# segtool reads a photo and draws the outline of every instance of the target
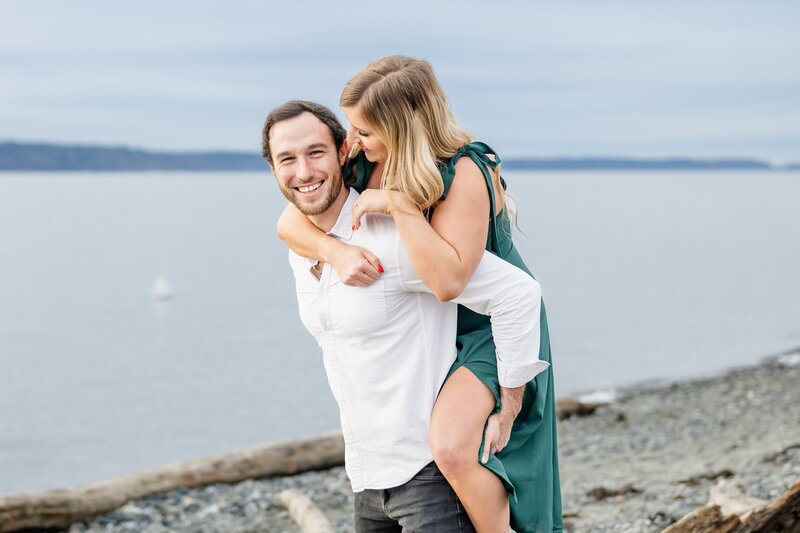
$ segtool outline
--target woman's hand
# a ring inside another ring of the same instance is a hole
[[[385,215],[389,215],[389,201],[388,192],[381,189],[367,189],[359,195],[358,199],[353,205],[353,229],[358,229],[361,225],[361,217],[369,213],[378,213]]]
[[[384,271],[379,259],[368,250],[357,246],[347,245],[342,243],[333,254],[330,262],[339,277],[345,285],[364,287],[371,285],[377,280]]]
[[[359,197],[353,206],[352,210],[353,220],[353,228],[357,230],[360,226],[361,218],[368,213],[378,213],[386,215],[393,214],[396,209],[411,214],[420,214],[419,211],[407,195],[398,191],[379,189],[366,189]]]
[[[491,454],[499,453],[508,444],[514,419],[508,412],[500,412],[489,416],[484,436],[483,452],[481,458],[481,463],[486,464]]]

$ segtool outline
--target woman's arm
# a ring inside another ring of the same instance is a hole
[[[477,267],[484,251],[489,227],[490,203],[485,180],[479,168],[468,158],[462,158],[455,164],[456,174],[446,199],[437,205],[430,224],[405,194],[395,191],[365,190],[354,207],[354,224],[358,227],[361,215],[368,212],[390,212],[396,223],[412,264],[418,275],[440,300],[445,301],[453,299],[461,293]]]
[[[415,272],[441,301],[452,300],[461,294],[475,271],[483,256],[488,232],[491,205],[485,180],[480,170],[474,162],[467,158],[462,158],[455,165],[456,174],[446,199],[437,206],[430,224],[412,201],[403,192],[368,189],[363,192],[353,209],[354,226],[358,227],[361,216],[369,212],[391,213],[395,221]],[[508,387],[501,385],[502,410],[492,421],[491,429],[507,441],[511,426],[521,407],[523,387],[518,387],[508,383]],[[532,356],[538,358],[538,352]]]
[[[478,313],[491,316],[492,336],[495,342],[499,382],[501,386],[500,399],[502,407],[500,411],[489,418],[485,434],[486,442],[481,461],[486,462],[489,454],[499,451],[506,445],[515,419],[520,412],[526,383],[548,367],[549,363],[539,360],[540,338],[541,287],[538,282],[522,270],[485,250],[476,271],[462,293],[454,301]],[[431,292],[413,268],[407,253],[401,255],[401,279],[406,290]]]
[[[354,286],[369,286],[379,277],[382,270],[379,259],[366,249],[346,244],[328,235],[315,226],[294,204],[289,203],[277,222],[277,234],[298,255],[329,263],[333,266],[344,284]]]

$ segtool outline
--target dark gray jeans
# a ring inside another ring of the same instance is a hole
[[[392,533],[396,532],[411,533],[440,533],[461,532],[474,533],[474,529],[459,499],[434,462],[426,466],[405,484],[388,489],[376,490],[368,489],[355,494],[355,532],[360,533]]]

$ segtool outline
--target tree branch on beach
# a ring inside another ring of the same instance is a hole
[[[292,519],[300,528],[303,533],[333,533],[333,528],[324,513],[313,503],[309,497],[295,490],[287,489],[275,495],[275,501],[287,508]]]

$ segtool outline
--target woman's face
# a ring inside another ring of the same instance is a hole
[[[382,163],[386,161],[388,152],[386,146],[380,139],[377,134],[367,123],[363,118],[359,106],[344,107],[343,110],[350,125],[348,133],[348,141],[350,145],[358,144],[368,160],[374,163]]]

